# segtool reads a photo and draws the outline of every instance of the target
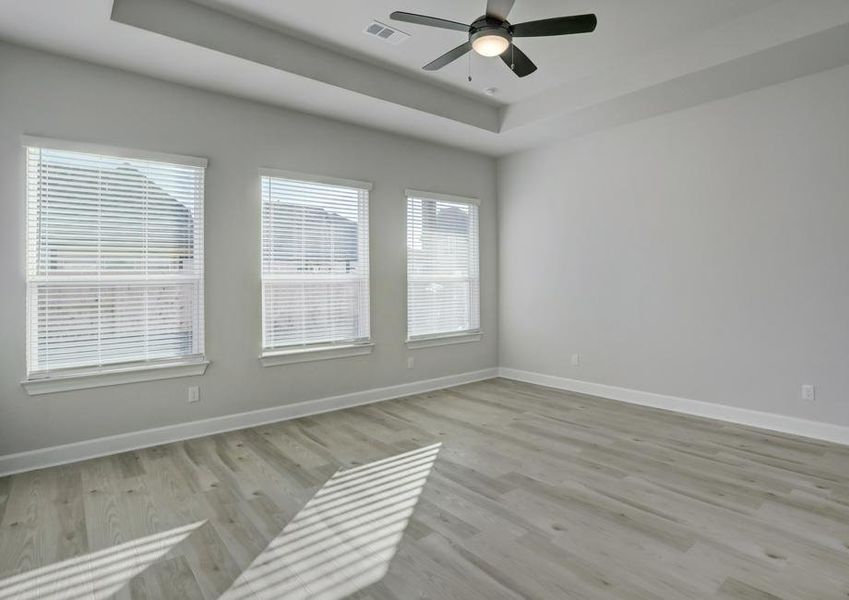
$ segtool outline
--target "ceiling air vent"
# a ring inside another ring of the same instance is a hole
[[[378,38],[391,44],[396,45],[411,37],[406,33],[377,21],[373,21],[364,29],[364,33]]]

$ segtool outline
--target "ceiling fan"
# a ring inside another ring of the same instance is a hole
[[[485,57],[499,56],[518,77],[524,77],[534,72],[538,68],[522,51],[513,44],[513,37],[538,37],[594,32],[597,24],[597,17],[593,14],[558,17],[515,24],[508,23],[507,18],[515,0],[488,0],[485,14],[469,25],[449,20],[428,16],[396,11],[390,15],[390,19],[439,28],[466,32],[469,40],[424,66],[423,70],[434,71],[440,69],[472,50]]]

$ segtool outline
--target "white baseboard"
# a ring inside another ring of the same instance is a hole
[[[526,371],[502,367],[498,369],[500,377],[588,395],[596,396],[634,404],[656,408],[779,432],[791,434],[845,445],[849,445],[849,427],[842,426],[720,404],[665,395]]]
[[[526,371],[500,367],[448,376],[230,415],[78,442],[9,455],[0,456],[0,476],[79,461],[142,448],[287,420],[432,391],[500,376],[509,379],[666,410],[842,444],[849,445],[849,428],[830,424],[735,407]]]
[[[0,476],[73,462],[142,448],[287,420],[431,391],[492,378],[498,376],[498,368],[481,370],[358,392],[219,417],[99,438],[9,455],[0,456]]]

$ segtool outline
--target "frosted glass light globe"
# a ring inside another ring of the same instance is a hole
[[[495,35],[483,35],[473,40],[472,45],[473,49],[479,54],[486,57],[492,57],[500,55],[506,51],[509,46],[509,40],[503,36]]]

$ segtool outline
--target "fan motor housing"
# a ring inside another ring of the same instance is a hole
[[[489,35],[495,35],[506,39],[512,41],[509,22],[500,20],[490,17],[484,15],[473,22],[469,28],[469,41],[472,42],[477,38]]]

